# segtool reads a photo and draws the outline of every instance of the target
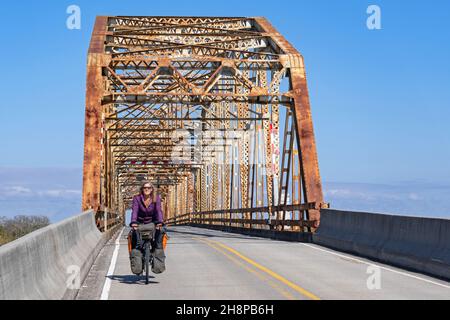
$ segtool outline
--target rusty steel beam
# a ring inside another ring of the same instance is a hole
[[[323,196],[322,185],[319,170],[315,139],[314,135],[310,104],[305,72],[303,56],[263,17],[259,17],[255,19],[264,31],[269,34],[278,47],[287,54],[286,63],[289,63],[290,73],[290,82],[293,100],[294,100],[294,116],[296,123],[296,133],[298,148],[301,159],[302,178],[304,186],[303,194],[306,202],[310,202],[323,203]],[[318,227],[320,223],[320,210],[314,209],[308,210],[309,219],[314,222],[314,228]]]
[[[102,116],[102,109],[101,102],[103,95],[103,90],[102,67],[105,66],[108,56],[104,52],[104,40],[107,30],[108,17],[99,16],[96,19],[88,53],[86,93],[85,130],[84,151],[83,174],[82,211],[93,209],[96,211],[100,209],[100,174],[101,152],[102,148],[101,143],[102,134],[101,132],[102,124],[101,120]]]

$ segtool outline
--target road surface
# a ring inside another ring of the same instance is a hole
[[[146,286],[144,278],[132,274],[130,269],[126,236],[129,230],[125,228],[105,246],[95,262],[78,295],[77,299],[131,299],[135,300],[150,299],[238,299],[266,300],[329,299],[450,299],[450,283],[420,274],[407,271],[312,244],[280,241],[212,230],[183,226],[174,226],[169,228],[169,239],[166,251],[166,271],[161,274],[152,274],[151,282]]]

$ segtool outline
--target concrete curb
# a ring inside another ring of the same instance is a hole
[[[96,256],[110,233],[102,234],[96,227],[93,211],[88,211],[38,230],[23,237],[0,247],[0,300],[11,299],[72,299],[78,290],[70,288],[71,280],[78,277],[80,285],[88,272]]]
[[[419,272],[440,278],[450,280],[450,220],[444,219],[400,216],[360,212],[355,212],[326,209],[321,209],[321,225],[313,236],[313,243],[365,257],[413,271]]]

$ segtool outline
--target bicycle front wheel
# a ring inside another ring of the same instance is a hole
[[[149,277],[150,259],[150,245],[148,241],[145,246],[145,262],[146,284],[150,283],[149,282]]]

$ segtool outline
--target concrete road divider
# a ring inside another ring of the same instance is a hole
[[[407,269],[450,280],[450,220],[446,219],[401,216],[371,213],[321,209],[321,225],[313,236],[314,243],[342,251],[348,252]]]
[[[103,234],[99,232],[95,224],[93,211],[88,211],[76,216],[72,217],[60,222],[35,231],[25,236],[0,247],[0,300],[5,299],[69,299],[74,298],[78,290],[100,250],[109,237],[110,233]]]

